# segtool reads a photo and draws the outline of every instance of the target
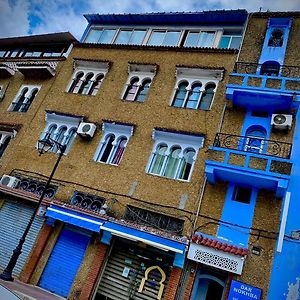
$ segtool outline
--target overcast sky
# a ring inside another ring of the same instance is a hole
[[[48,33],[52,32],[69,31],[77,38],[80,38],[87,24],[83,15],[86,13],[98,13],[102,14],[113,13],[133,13],[156,12],[163,11],[167,12],[176,11],[197,11],[221,9],[236,9],[243,8],[249,11],[259,11],[260,7],[264,11],[268,10],[275,11],[300,11],[300,0],[294,0],[204,0],[104,0],[0,0],[0,37],[22,36],[23,35]]]

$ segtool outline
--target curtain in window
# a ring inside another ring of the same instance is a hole
[[[81,78],[82,78],[84,74],[85,73],[81,72],[77,74],[70,87],[68,92],[73,93],[77,93],[79,89],[81,82]]]
[[[176,172],[179,162],[179,155],[181,151],[181,148],[179,147],[173,147],[169,155],[164,173],[164,176],[171,178],[175,178],[176,174]]]
[[[189,95],[185,106],[187,107],[185,108],[191,108],[196,109],[197,107],[201,92],[201,83],[197,83],[192,86],[192,89]]]
[[[125,145],[127,141],[127,139],[126,138],[122,138],[118,143],[118,145],[117,145],[115,153],[111,163],[113,164],[117,164],[117,166],[120,162],[123,155],[125,149]]]
[[[7,147],[11,139],[11,138],[9,135],[0,146],[0,158],[1,158]]]
[[[102,149],[100,151],[100,156],[101,154],[100,160],[101,162],[105,162],[106,163],[108,159],[113,148],[113,143],[115,139],[115,136],[113,135],[111,135],[107,137],[104,144],[103,145]],[[98,162],[98,159],[97,160]]]
[[[149,90],[150,86],[151,80],[145,80],[139,90],[136,97],[136,101],[140,102],[144,102],[146,96]]]
[[[162,145],[157,148],[152,161],[150,169],[150,173],[156,174],[160,174],[162,169],[163,164],[165,159],[165,153],[167,150],[167,146]]]
[[[138,78],[134,78],[136,79],[133,79],[128,87],[126,92],[125,95],[124,99],[130,101],[134,101],[135,99],[136,94],[139,87],[138,84],[139,79]]]
[[[216,85],[212,83],[213,84],[209,84],[205,87],[205,91],[203,92],[201,97],[199,109],[204,110],[209,110],[214,96],[214,90],[216,86]]]
[[[24,88],[20,94],[20,96],[18,98],[17,102],[13,103],[13,107],[12,111],[16,112],[20,111],[22,107],[25,100],[26,94],[27,93],[29,89],[27,88],[28,87]]]
[[[95,74],[91,73],[87,75],[85,79],[82,83],[78,91],[79,94],[87,95],[90,88],[93,82],[92,83],[91,79],[94,75]]]
[[[183,82],[181,83],[180,83],[174,97],[173,106],[178,107],[182,107],[186,96],[188,83],[187,82]]]
[[[194,160],[195,153],[196,153],[194,149],[190,149],[185,152],[183,157],[182,162],[179,173],[178,178],[179,179],[188,180],[191,170]]]
[[[88,94],[91,95],[95,96],[97,93],[100,87],[102,80],[105,77],[103,76],[105,75],[101,74],[97,76],[95,81],[93,82]]]

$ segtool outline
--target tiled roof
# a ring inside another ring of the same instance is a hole
[[[194,234],[192,237],[192,242],[196,244],[201,245],[225,252],[241,256],[246,256],[248,253],[248,249],[239,247],[223,242],[222,242],[218,239],[211,237],[202,235]]]

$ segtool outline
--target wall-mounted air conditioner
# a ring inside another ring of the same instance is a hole
[[[282,114],[272,114],[271,124],[273,128],[281,130],[284,130],[291,129],[292,123],[292,115]]]
[[[0,184],[5,185],[5,186],[14,188],[18,185],[19,181],[19,179],[15,177],[7,175],[3,175],[0,181]]]
[[[77,130],[77,133],[81,136],[87,138],[92,138],[94,136],[96,129],[96,125],[92,123],[87,123],[81,122]]]

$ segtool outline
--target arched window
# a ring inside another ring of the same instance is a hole
[[[27,102],[26,99],[25,97],[24,101],[26,101],[26,102],[24,102],[20,110],[22,112],[26,112],[29,108],[36,95],[38,91],[38,89],[33,89],[35,90],[32,90],[31,94],[27,99]]]
[[[120,138],[116,146],[115,152],[113,157],[112,160],[112,164],[117,164],[117,166],[120,162],[124,152],[126,143],[127,142],[127,138],[123,137],[121,138]]]
[[[263,127],[259,126],[251,126],[246,132],[245,143],[244,150],[247,151],[251,152],[262,153],[264,150],[264,146],[265,140],[267,133],[265,129]]]
[[[11,136],[7,136],[4,140],[0,146],[0,158],[1,158],[7,147],[11,139]],[[1,135],[1,137],[0,140],[2,137]]]
[[[67,127],[64,126],[60,128],[59,129],[54,138],[54,140],[58,142],[59,144],[63,144],[64,137],[67,130]],[[58,148],[54,143],[52,151],[55,152],[59,150],[59,146]]]
[[[55,124],[53,124],[49,126],[47,132],[45,134],[45,138],[51,137],[49,138],[54,139],[55,139],[55,132],[57,128],[57,125]]]
[[[124,100],[133,101],[134,101],[139,88],[138,81],[139,83],[139,79],[137,78],[133,78],[127,88],[124,98]]]
[[[171,178],[175,178],[176,176],[177,170],[179,163],[179,155],[181,151],[181,148],[177,146],[176,146],[172,148],[168,156],[166,165],[165,170],[163,176],[165,176]]]
[[[104,77],[104,75],[103,74],[99,74],[96,78],[94,82],[93,82],[91,87],[88,93],[90,95],[91,95],[95,96],[97,93],[99,89],[102,82],[102,80]]]
[[[180,83],[176,91],[174,99],[172,105],[176,107],[183,107],[184,101],[186,97],[187,91],[188,82],[183,82],[181,83]]]
[[[282,47],[283,43],[283,31],[280,29],[277,28],[273,29],[269,40],[268,42],[268,46],[271,47]]]
[[[71,128],[73,129],[70,129],[66,138],[65,139],[64,144],[68,146],[67,147],[66,151],[68,151],[72,144],[76,136],[76,134],[77,130],[75,128]]]
[[[75,78],[74,78],[72,83],[70,87],[68,92],[73,93],[77,93],[81,84],[81,78],[82,78],[84,74],[83,72],[78,72],[80,73],[77,73]]]
[[[89,73],[86,77],[84,81],[82,83],[78,91],[79,94],[87,95],[92,84],[93,83],[92,80],[91,80],[94,75],[93,73]]]
[[[183,156],[179,172],[178,177],[178,179],[188,180],[189,178],[194,161],[194,157],[196,152],[194,149],[190,149],[186,150]]]
[[[217,86],[213,83],[208,83],[210,84],[207,84],[204,91],[203,92],[201,97],[199,109],[204,110],[209,110],[214,96],[214,91],[216,87]]]
[[[166,145],[161,145],[159,146],[158,146],[153,156],[153,157],[149,172],[155,174],[160,174],[162,170],[163,165],[166,157],[166,152],[168,148]]]
[[[29,90],[28,87],[25,87],[21,92],[17,100],[17,102],[13,103],[13,106],[12,111],[17,112],[19,112],[21,109],[23,105],[23,103],[25,100],[26,94],[28,91]]]
[[[191,108],[196,109],[198,105],[199,100],[201,93],[201,88],[202,84],[200,83],[194,83],[190,92],[187,100],[185,106],[187,108]]]
[[[150,87],[151,81],[150,79],[146,79],[142,84],[138,90],[136,98],[136,101],[140,102],[144,102],[145,98],[148,93]]]
[[[260,74],[261,75],[274,76],[278,76],[279,74],[280,68],[280,64],[278,62],[274,61],[268,61],[264,63],[263,63],[261,67]]]
[[[106,162],[104,163],[108,162],[108,159],[110,155],[113,148],[113,143],[115,139],[115,137],[114,135],[110,135],[108,136],[107,136],[100,152],[100,158],[96,161]]]

